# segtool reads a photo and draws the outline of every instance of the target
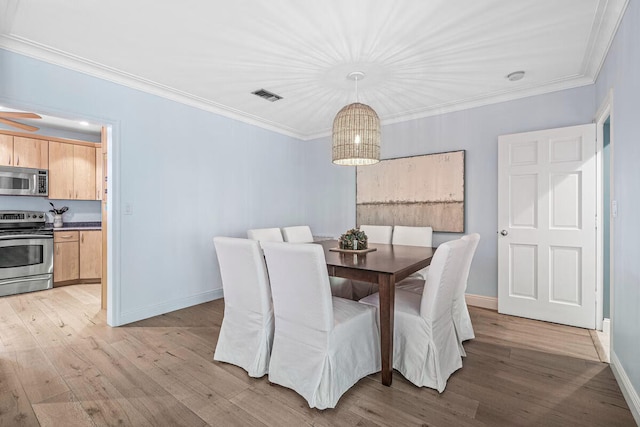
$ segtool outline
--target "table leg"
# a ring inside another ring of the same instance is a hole
[[[392,382],[393,364],[393,340],[394,316],[395,282],[395,276],[391,274],[378,274],[379,294],[380,331],[381,345],[382,373],[382,384],[386,386],[390,386]]]

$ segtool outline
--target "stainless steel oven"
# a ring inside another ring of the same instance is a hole
[[[45,229],[45,216],[44,212],[8,211],[0,211],[0,296],[1,296],[52,288],[53,279],[53,231]]]

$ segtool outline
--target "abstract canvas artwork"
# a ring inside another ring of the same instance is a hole
[[[431,226],[435,232],[464,232],[465,192],[464,170],[465,166],[465,150],[459,151],[383,160],[374,165],[357,167],[356,222],[358,226],[362,224],[378,225]]]

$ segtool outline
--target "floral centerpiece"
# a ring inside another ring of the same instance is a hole
[[[368,238],[364,232],[357,229],[351,229],[341,235],[339,241],[339,245],[340,249],[357,250],[363,250],[368,248]]]

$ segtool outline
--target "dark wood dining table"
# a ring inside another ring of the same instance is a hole
[[[393,341],[395,290],[395,284],[415,272],[429,265],[436,248],[399,245],[377,244],[370,243],[369,248],[376,248],[376,251],[363,254],[342,253],[330,251],[331,248],[338,248],[338,243],[335,239],[317,242],[323,246],[329,275],[344,278],[375,283],[379,284],[379,306],[382,372],[382,383],[387,386],[391,386],[393,369]]]

